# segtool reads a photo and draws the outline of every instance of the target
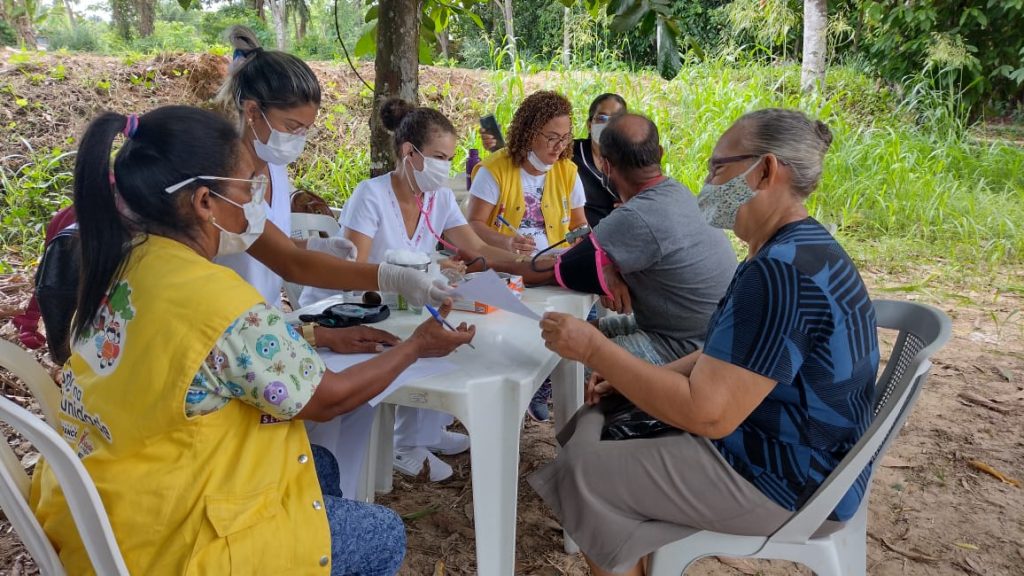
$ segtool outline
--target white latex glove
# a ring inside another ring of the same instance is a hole
[[[343,237],[322,238],[318,236],[312,236],[307,241],[307,249],[326,253],[344,260],[353,261],[357,260],[358,249],[352,242]]]
[[[378,287],[383,292],[397,292],[404,296],[411,305],[419,307],[428,304],[438,307],[448,297],[451,289],[444,280],[433,278],[426,273],[415,269],[384,263],[380,263],[378,271]]]

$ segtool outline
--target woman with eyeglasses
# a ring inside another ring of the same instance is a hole
[[[587,224],[584,208],[586,200],[583,185],[572,159],[572,142],[571,103],[563,96],[553,91],[538,91],[527,97],[516,110],[509,128],[507,146],[482,161],[474,170],[468,209],[469,224],[485,242],[524,256],[534,254],[563,240],[569,231]],[[550,419],[547,401],[550,396],[550,382],[546,381],[532,398],[527,412],[533,420],[542,422]]]
[[[571,104],[563,95],[549,91],[539,91],[527,97],[518,108],[509,127],[507,146],[481,162],[474,172],[468,211],[469,223],[485,242],[518,254],[530,255],[562,240],[569,231],[587,223],[584,211],[585,194],[576,166],[572,161],[572,141]]]
[[[600,137],[606,125],[614,118],[620,116],[628,111],[626,102],[621,95],[613,93],[602,93],[590,103],[587,120],[588,137],[574,140],[572,159],[577,166],[585,194],[585,213],[588,224],[592,229],[621,202],[619,196],[611,187],[606,176],[600,167],[603,163],[600,147]]]
[[[641,559],[662,546],[700,530],[755,536],[772,535],[814,496],[871,424],[879,355],[875,314],[871,299],[853,261],[827,229],[809,215],[805,202],[821,181],[825,157],[833,138],[828,126],[796,110],[764,109],[743,115],[717,140],[697,204],[710,227],[732,230],[749,248],[709,321],[704,348],[660,367],[634,356],[586,323],[561,313],[546,313],[540,324],[546,345],[564,358],[579,361],[595,371],[585,390],[586,403],[559,433],[559,457],[529,478],[531,484],[557,515],[567,533],[578,543],[594,575],[641,576],[647,572]],[[857,514],[867,489],[871,466],[865,468],[816,532],[819,537],[834,532]]]
[[[171,105],[137,117],[106,112],[91,123],[82,138],[74,172],[74,196],[81,236],[82,276],[71,340],[72,356],[61,373],[60,431],[83,463],[100,494],[129,571],[134,574],[395,574],[405,553],[403,521],[388,508],[341,498],[336,492],[338,471],[317,447],[311,447],[302,420],[324,421],[364,404],[419,358],[442,356],[472,339],[475,330],[464,325],[449,332],[431,317],[412,336],[370,360],[339,373],[328,371],[313,349],[252,286],[212,259],[239,252],[244,247],[231,239],[249,226],[248,202],[265,191],[266,182],[241,145],[233,125],[211,112]],[[35,473],[31,499],[36,515],[70,574],[91,574],[93,569],[53,472],[43,462]],[[113,143],[121,134],[126,137],[112,161]]]

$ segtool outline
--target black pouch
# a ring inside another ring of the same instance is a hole
[[[679,431],[680,430],[657,419],[638,408],[624,396],[616,394],[602,399],[600,406],[605,416],[605,421],[601,435],[601,441],[657,437],[666,433]]]
[[[62,365],[70,356],[70,335],[72,319],[77,305],[77,293],[80,270],[80,240],[77,225],[72,225],[59,232],[47,243],[35,276],[35,294],[46,331],[46,338],[50,357],[58,365]]]
[[[305,323],[313,322],[323,327],[332,328],[341,328],[374,323],[387,319],[390,315],[390,310],[388,306],[383,304],[347,303],[333,305],[317,315],[308,314],[300,315],[299,320]]]

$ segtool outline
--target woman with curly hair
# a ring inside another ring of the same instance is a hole
[[[469,223],[481,238],[489,244],[520,254],[527,255],[543,249],[563,239],[568,231],[586,224],[584,209],[585,197],[583,186],[572,158],[572,143],[571,104],[563,95],[549,91],[539,91],[527,97],[517,110],[509,128],[507,146],[480,163],[474,171],[468,214]]]
[[[485,242],[524,256],[540,251],[564,239],[570,230],[586,225],[584,188],[572,158],[572,142],[571,103],[563,96],[553,91],[538,91],[527,97],[518,108],[509,127],[507,146],[481,162],[474,170],[468,212],[469,224]],[[545,381],[531,401],[527,412],[532,419],[542,422],[549,419],[547,401],[550,396],[550,381]]]

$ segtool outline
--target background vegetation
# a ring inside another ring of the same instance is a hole
[[[851,0],[831,2],[828,29],[830,64],[825,92],[807,96],[800,91],[801,3],[795,0],[705,0],[673,3],[680,44],[681,71],[673,81],[656,76],[657,49],[639,28],[619,34],[610,29],[611,16],[579,2],[569,8],[552,0],[515,0],[515,57],[505,36],[504,2],[457,1],[449,19],[425,25],[422,48],[440,73],[421,78],[420,98],[459,120],[464,133],[455,166],[479,143],[473,128],[476,116],[493,111],[506,124],[525,93],[544,86],[564,92],[574,102],[576,133],[584,137],[585,108],[595,94],[611,90],[624,94],[632,108],[652,116],[663,132],[667,172],[697,191],[704,176],[704,164],[717,136],[742,112],[765,106],[797,107],[825,120],[836,134],[822,186],[809,203],[816,217],[834,225],[855,256],[876,266],[895,267],[915,259],[939,260],[967,274],[1024,259],[1024,131],[1020,127],[1024,114],[1024,0],[947,3],[897,3]],[[0,146],[0,243],[5,251],[32,260],[40,248],[41,228],[54,209],[67,202],[74,137],[58,145],[29,146],[27,117],[49,113],[27,94],[33,86],[63,89],[78,81],[90,92],[116,94],[120,85],[142,94],[158,91],[161,78],[189,72],[157,66],[166,52],[227,55],[222,33],[231,23],[253,26],[267,46],[276,43],[275,21],[267,5],[283,1],[287,49],[307,59],[329,61],[317,70],[347,70],[335,25],[360,70],[367,76],[366,51],[355,48],[374,29],[372,3],[356,0],[250,0],[184,10],[175,2],[164,0],[153,5],[153,28],[147,35],[140,32],[137,9],[126,22],[108,22],[66,0],[46,9],[35,7],[35,28],[52,53],[44,65],[29,53],[9,56],[6,66],[17,71],[17,82],[0,76],[0,105],[8,118]],[[328,93],[316,142],[295,167],[296,182],[341,203],[369,170],[367,117],[372,93],[351,76],[325,80]],[[105,77],[66,79],[59,59],[72,51],[119,56],[126,72]],[[10,7],[23,0],[1,0],[7,7],[0,22],[0,41],[16,44],[21,36]],[[460,68],[479,69],[460,84],[452,82],[452,72]],[[189,94],[195,104],[205,99]]]

